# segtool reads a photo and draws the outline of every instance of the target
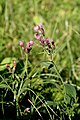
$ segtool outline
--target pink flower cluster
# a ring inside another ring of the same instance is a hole
[[[45,32],[42,24],[40,22],[40,24],[34,27],[35,34],[35,38],[40,42],[40,44],[48,50],[48,52],[50,52],[54,46],[54,40],[47,39],[45,36]],[[28,53],[29,53],[32,48],[32,47],[34,43],[32,40],[30,41],[25,45],[27,46],[24,46],[24,42],[22,41],[20,41],[20,46],[22,47],[22,51],[23,50]]]
[[[40,24],[34,27],[34,31],[37,32],[35,34],[35,38],[39,41],[42,46],[46,47],[47,45],[48,49],[55,47],[54,46],[54,40],[50,40],[46,38],[45,37],[44,29],[42,24]]]
[[[26,44],[26,48],[24,45],[24,42],[22,41],[20,41],[20,45],[24,51],[25,50],[28,54],[32,48],[32,47],[34,43],[32,40]]]

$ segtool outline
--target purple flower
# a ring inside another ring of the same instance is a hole
[[[40,42],[44,47],[45,44],[45,39],[43,37]]]
[[[22,41],[20,41],[20,45],[24,51],[24,42]]]
[[[29,41],[26,45],[26,47],[24,47],[24,44],[21,40],[20,42],[20,46],[21,46],[24,51],[25,49],[25,52],[29,53],[32,48],[32,46],[34,43],[31,39],[30,42]]]
[[[22,50],[24,50],[24,47],[22,47]]]
[[[32,40],[31,40],[29,43],[31,47],[34,43]]]
[[[37,32],[35,35],[35,38],[40,41],[41,39],[41,38],[38,34]]]
[[[49,48],[51,48],[51,44],[49,43],[52,42],[48,39],[46,39],[46,43]]]
[[[40,29],[43,29],[43,26],[41,22],[39,25]]]
[[[23,41],[20,41],[20,45],[21,47],[25,45],[24,44]]]
[[[32,40],[26,44],[26,48],[25,51],[29,53],[32,48],[32,46],[34,43]]]
[[[25,111],[26,112],[30,112],[30,108],[26,108]]]
[[[26,45],[27,50],[30,46],[29,41]]]
[[[40,28],[37,32],[37,33],[42,34],[42,32]]]
[[[50,44],[50,40],[48,39],[46,39],[46,44]]]
[[[26,50],[25,48],[26,52],[28,52],[29,53],[32,48],[33,47],[29,45],[31,44],[29,43],[26,44]]]
[[[39,34],[42,36],[44,36],[44,31],[42,23],[40,23],[40,24],[34,27],[34,30]]]
[[[52,40],[45,38],[45,33],[42,23],[38,24],[40,25],[35,26],[36,33],[35,36],[36,39],[39,40],[40,44],[45,47],[45,48],[49,50],[49,53],[51,51],[54,46],[54,40]]]
[[[35,26],[34,29],[36,31],[40,30],[39,29],[39,26]]]

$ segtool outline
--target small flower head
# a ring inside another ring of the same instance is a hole
[[[34,29],[36,31],[40,30],[39,29],[39,26],[35,26]]]
[[[22,50],[24,50],[24,47],[22,47]]]
[[[20,45],[24,51],[24,42],[22,41],[20,41]]]
[[[46,43],[49,48],[51,48],[50,40],[48,39],[46,39]]]
[[[24,51],[25,49],[25,52],[29,53],[32,48],[32,46],[34,43],[31,39],[30,42],[29,41],[26,45],[26,47],[24,47],[24,44],[21,40],[20,42],[20,46],[21,46]]]
[[[32,40],[26,44],[26,48],[25,51],[29,53],[32,48],[32,46],[34,43]]]
[[[40,42],[42,45],[43,46],[45,46],[45,39],[43,37]]]
[[[50,44],[50,40],[48,39],[46,39],[46,44]]]
[[[42,23],[39,24],[40,29],[44,28],[43,27]]]
[[[35,27],[36,29],[36,31],[35,38],[39,41],[41,45],[47,49],[49,53],[51,52],[54,46],[54,40],[46,39],[45,37],[45,33],[43,32],[45,32],[42,24],[41,23]]]
[[[43,37],[44,35],[44,29],[42,23],[40,23],[39,26],[40,30],[38,30],[40,34],[41,33]]]
[[[28,54],[30,52],[31,48],[30,44],[28,43],[27,42],[25,50]]]
[[[40,41],[41,40],[41,36],[38,35],[38,33],[36,33],[35,36],[36,39]]]
[[[20,41],[20,46],[24,46],[24,45],[23,41]]]
[[[39,35],[44,36],[44,29],[42,23],[40,23],[40,24],[34,27],[34,30],[38,33],[36,34],[41,34]]]
[[[31,47],[34,43],[32,40],[31,40],[29,43]]]
[[[25,111],[26,112],[30,112],[30,108],[26,108]]]

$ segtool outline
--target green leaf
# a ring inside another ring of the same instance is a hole
[[[48,61],[50,62],[44,61],[41,63],[44,68],[50,68],[48,67],[52,65],[53,68],[53,66],[52,62]]]
[[[67,104],[70,104],[76,100],[76,91],[75,87],[69,84],[65,84],[64,86],[64,90],[65,94],[64,99]]]
[[[9,88],[7,85],[2,83],[1,85],[0,83],[0,88]]]

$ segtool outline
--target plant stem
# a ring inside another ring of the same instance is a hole
[[[26,72],[26,75],[28,75],[28,70],[27,72],[28,66],[28,54],[26,54],[26,58],[24,71]]]
[[[17,118],[19,116],[18,105],[18,101],[16,99],[16,108]]]
[[[53,60],[53,55],[51,53],[50,56],[51,61],[55,68],[56,72],[60,79],[63,84],[64,84],[63,80],[61,76],[57,67]]]

